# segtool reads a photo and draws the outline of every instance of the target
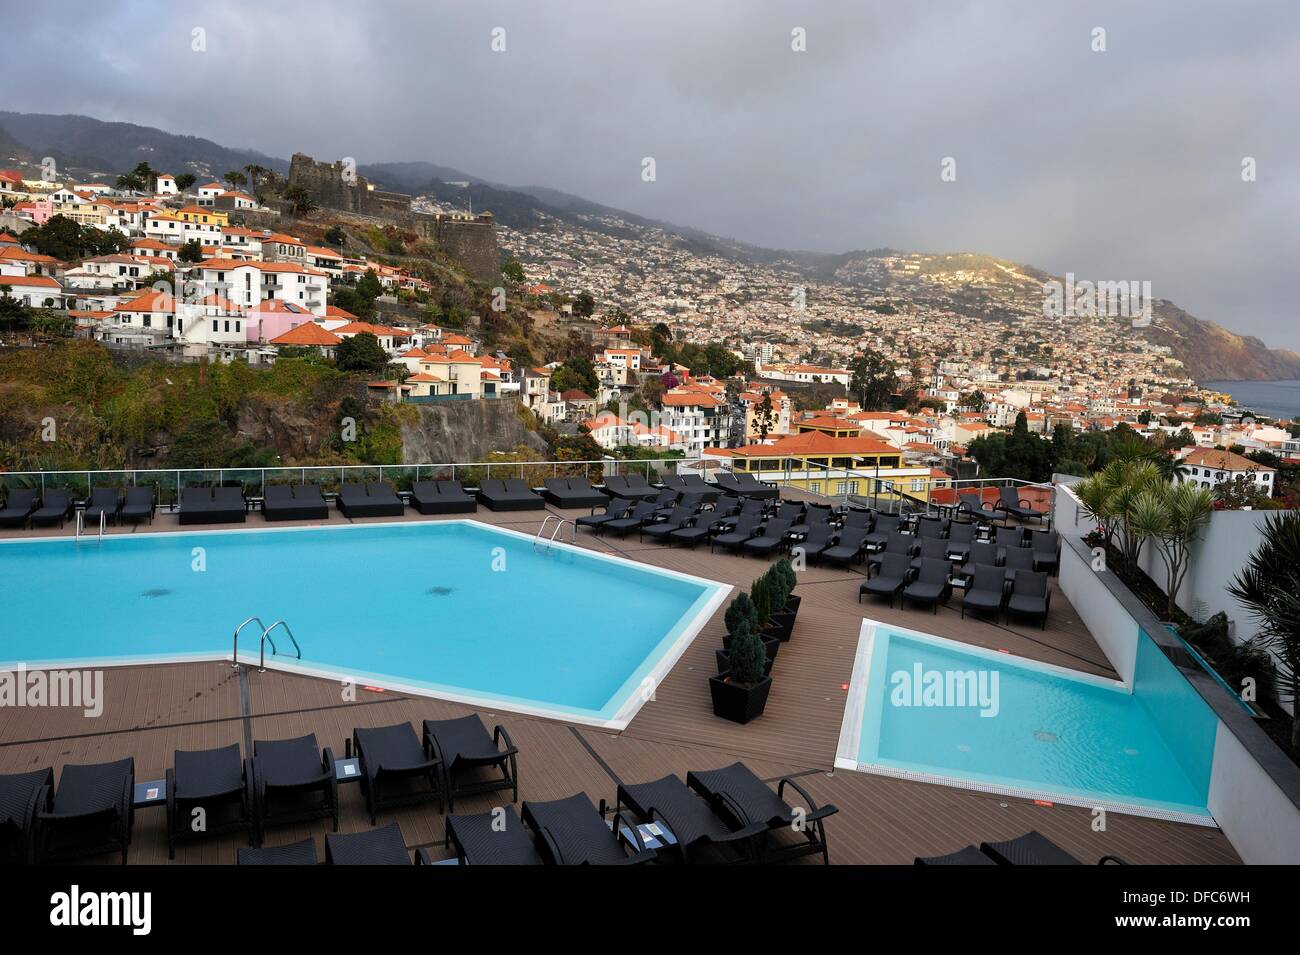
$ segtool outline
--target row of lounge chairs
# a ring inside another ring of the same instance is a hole
[[[176,751],[164,782],[169,854],[183,841],[246,830],[250,846],[259,846],[269,828],[327,818],[337,833],[339,812],[338,783],[334,753],[309,735],[292,739],[254,741],[252,757],[242,759],[239,744],[203,751]],[[135,763],[130,757],[108,763],[65,766],[56,788],[51,768],[0,777],[0,862],[54,862],[118,851],[127,863],[134,822]],[[518,800],[517,750],[501,725],[489,734],[478,715],[424,723],[422,741],[408,723],[353,730],[362,792],[373,824],[379,811],[433,799],[453,810],[456,797],[506,789]],[[206,822],[199,833],[191,829],[192,812],[201,808]]]
[[[995,617],[1005,609],[1008,618],[1014,615],[1037,619],[1044,629],[1050,606],[1049,574],[1024,569],[1016,570],[1008,580],[1008,569],[996,565],[976,564],[966,580],[960,612],[992,613]],[[936,614],[939,604],[947,601],[952,595],[954,567],[944,559],[930,557],[914,558],[894,553],[884,553],[874,578],[869,576],[859,587],[859,601],[865,596],[886,597],[892,607],[894,599],[932,608]]]
[[[1035,510],[1029,500],[1020,498],[1015,487],[1000,487],[999,498],[990,508],[979,493],[971,492],[959,493],[955,514],[959,517],[965,516],[975,520],[991,522],[1002,520],[1005,524],[1010,516],[1022,521],[1037,521],[1041,523],[1046,518],[1046,512]]]
[[[57,523],[60,527],[73,515],[74,503],[72,493],[66,489],[48,489],[42,495],[36,490],[19,488],[10,491],[4,505],[0,507],[0,527],[51,526]],[[93,490],[84,510],[84,519],[87,527],[97,527],[102,519],[106,524],[152,522],[156,510],[151,487],[131,487],[126,489],[125,496],[115,487],[96,486]]]
[[[782,778],[774,791],[740,762],[721,769],[641,783],[619,785],[611,822],[603,799],[598,809],[584,793],[549,802],[525,801],[521,818],[509,804],[486,814],[454,815],[456,798],[507,789],[518,803],[517,749],[502,725],[490,734],[477,714],[454,719],[424,722],[420,739],[409,723],[355,729],[352,736],[361,788],[373,827],[378,811],[436,800],[447,812],[446,841],[463,864],[629,864],[657,858],[644,833],[689,863],[708,847],[730,847],[741,861],[771,862],[814,853],[829,862],[824,820],[838,811],[833,805],[819,806],[794,778]],[[261,847],[267,829],[321,819],[331,821],[333,834],[326,834],[326,862],[336,864],[410,864],[404,841],[396,824],[353,835],[338,836],[339,781],[333,752],[310,735],[291,739],[254,741],[252,757],[242,759],[239,744],[203,751],[176,751],[164,782],[169,856],[181,842],[246,831],[250,847],[238,849],[240,864],[294,864],[316,862],[313,840],[277,847]],[[65,766],[56,788],[52,769],[0,776],[0,862],[58,862],[117,851],[127,863],[134,824],[136,778],[133,758],[104,763]],[[782,828],[797,833],[793,841],[767,838]],[[786,801],[787,788],[804,803],[798,809]],[[195,810],[202,810],[204,826],[192,829]],[[426,852],[416,862],[432,862]]]

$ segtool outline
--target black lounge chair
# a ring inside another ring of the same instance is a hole
[[[710,542],[710,549],[720,546],[732,551],[736,550],[748,540],[756,536],[761,522],[761,516],[754,514],[747,514],[739,516],[732,529],[716,536]]]
[[[631,531],[639,528],[648,521],[652,520],[656,510],[656,504],[652,501],[641,501],[634,505],[629,513],[624,517],[603,522],[596,528],[597,532],[612,531],[620,536],[624,536]]]
[[[449,812],[453,812],[455,797],[511,789],[511,802],[518,802],[517,750],[504,727],[498,724],[490,736],[478,715],[439,721],[425,720],[423,724],[423,747],[428,757],[440,761]],[[478,770],[499,769],[500,777],[493,775],[486,779],[478,775]]]
[[[982,843],[979,850],[999,865],[1083,865],[1081,861],[1034,829],[1024,835],[1007,841]],[[1112,855],[1103,855],[1097,865],[1113,864],[1128,865],[1123,859]]]
[[[810,504],[804,507],[802,518],[794,523],[790,530],[792,534],[800,536],[806,535],[812,526],[837,526],[835,510],[829,505]]]
[[[1031,542],[1031,549],[1034,555],[1033,570],[1055,573],[1059,566],[1060,540],[1056,530],[1034,531]]]
[[[458,513],[474,513],[477,509],[477,502],[474,497],[465,492],[460,482],[456,480],[415,481],[412,487],[411,503],[419,513],[427,515]]]
[[[98,527],[101,519],[108,524],[113,524],[117,523],[119,511],[122,505],[120,494],[116,487],[98,486],[92,489],[91,496],[83,513],[84,525],[87,529]]]
[[[830,864],[823,820],[839,811],[832,803],[819,808],[808,792],[791,777],[781,777],[775,792],[743,763],[737,762],[729,766],[709,771],[687,773],[687,786],[705,798],[717,814],[739,826],[755,823],[765,824],[771,832],[790,829],[802,836],[801,841],[791,844],[777,844],[769,837],[763,848],[762,859],[764,863],[777,862],[812,854],[822,854],[824,864]],[[805,804],[805,809],[797,810],[784,800],[787,786],[798,794]]]
[[[1008,620],[1012,614],[1039,619],[1041,629],[1044,629],[1050,606],[1050,593],[1047,574],[1035,572],[1031,570],[1018,570],[1015,576],[1006,605]]]
[[[220,487],[211,488],[184,488],[182,492],[179,524],[186,525],[216,523],[245,523],[247,518],[247,505],[240,487]]]
[[[119,513],[119,520],[123,523],[129,522],[137,524],[147,519],[151,524],[156,511],[153,488],[149,487],[129,487],[126,491],[124,502]]]
[[[914,569],[919,569],[920,561],[926,559],[950,560],[948,552],[947,540],[938,538],[913,538],[916,543],[912,565]],[[869,564],[877,554],[867,559]]]
[[[901,594],[901,601],[931,606],[933,611],[937,613],[938,604],[948,598],[951,592],[951,564],[945,559],[923,559],[913,581],[904,588]]]
[[[864,595],[884,596],[888,598],[891,609],[895,598],[911,580],[912,572],[909,559],[906,555],[894,553],[885,553],[882,557],[879,569],[874,577],[870,577],[860,585],[858,598],[860,603]]]
[[[73,508],[71,495],[66,489],[50,489],[44,493],[40,507],[28,516],[32,527],[57,524],[62,528],[66,519],[71,513]]]
[[[654,499],[658,493],[658,489],[650,485],[643,474],[629,474],[625,476],[619,475],[611,475],[605,478],[604,492],[613,497],[634,500],[647,500]]]
[[[975,533],[977,525],[965,522],[952,522],[949,526],[949,535],[946,541],[948,556],[964,562],[969,558],[971,545],[975,542]]]
[[[50,811],[54,780],[52,769],[48,768],[21,773],[0,775],[0,865],[31,864],[34,860],[34,844],[35,822],[38,809]]]
[[[698,513],[689,521],[688,525],[670,532],[667,539],[671,542],[684,543],[693,548],[710,536],[727,517],[715,510]]]
[[[557,477],[544,480],[545,489],[543,496],[546,500],[558,507],[565,508],[588,507],[599,506],[608,500],[607,496],[592,487],[586,477]]]
[[[594,532],[598,532],[601,526],[611,521],[625,517],[633,507],[631,499],[615,497],[608,499],[603,508],[598,514],[598,508],[593,508],[591,514],[577,518],[575,522],[576,526],[589,528]]]
[[[915,519],[914,532],[918,539],[922,540],[929,539],[947,539],[950,523],[947,519],[922,516]]]
[[[775,507],[770,511],[768,516],[788,521],[792,527],[803,522],[805,515],[805,507],[801,502],[777,502]]]
[[[742,861],[758,861],[761,850],[757,838],[766,834],[769,827],[766,821],[739,824],[731,813],[727,819],[717,814],[709,803],[695,793],[675,775],[668,775],[657,780],[643,783],[619,783],[615,810],[620,811],[625,805],[642,823],[658,823],[666,827],[674,838],[673,848],[680,852],[683,862],[691,863],[700,849],[710,846],[730,846],[739,851]]]
[[[883,555],[888,554],[904,555],[911,559],[918,555],[920,548],[914,536],[896,531],[890,535],[883,548],[867,554],[865,559],[868,575],[878,566]],[[914,562],[912,566],[915,569],[920,565]],[[935,548],[931,547],[933,557]],[[938,556],[944,556],[941,552]]]
[[[1031,549],[1019,547],[1007,548],[1003,551],[1003,563],[1004,577],[1006,586],[1011,586],[1018,571],[1023,570],[1034,571],[1034,555]]]
[[[301,841],[280,846],[256,848],[241,847],[237,849],[236,865],[317,865],[317,858],[314,840],[309,838]]]
[[[302,485],[269,485],[265,488],[262,509],[264,518],[269,521],[276,520],[327,520],[329,516],[328,506],[323,496],[320,486],[315,484]]]
[[[23,488],[17,488],[9,491],[5,505],[0,511],[0,527],[25,527],[31,513],[36,510],[38,494],[35,489]]]
[[[221,748],[198,751],[175,751],[173,767],[166,770],[167,792],[167,819],[169,858],[175,858],[175,846],[179,842],[204,836],[241,831],[248,831],[250,846],[255,841],[249,803],[246,766],[237,743]],[[198,830],[193,827],[193,814],[196,809],[202,810],[204,823]]]
[[[693,497],[685,496],[683,502],[678,504],[661,520],[644,523],[639,529],[639,539],[643,540],[647,534],[656,540],[665,541],[672,532],[685,527],[694,518],[697,508]]]
[[[997,864],[991,857],[985,854],[972,844],[960,850],[943,856],[927,857],[916,857],[913,865],[922,866],[975,865],[993,865]]]
[[[605,822],[606,806],[603,799],[598,810],[584,792],[569,797],[545,802],[525,801],[522,808],[522,821],[534,831],[550,863],[560,865],[628,865],[645,863],[655,858],[658,852],[647,848],[636,826],[625,819],[621,813],[615,813],[611,826]],[[633,854],[629,855],[624,835],[632,840]]]
[[[962,566],[959,573],[961,577],[968,579],[972,578],[976,567],[982,565],[1002,566],[1002,555],[998,547],[991,541],[975,541],[969,547],[967,560]]]
[[[764,500],[779,500],[780,495],[778,487],[760,481],[753,473],[740,471],[742,472],[719,473],[718,478],[719,487],[726,493],[742,497],[752,497]],[[724,482],[724,478],[731,479]]]
[[[1019,498],[1016,489],[1012,487],[1002,487],[999,491],[999,499],[994,506],[994,510],[1000,510],[1023,521],[1033,520],[1042,521],[1047,512],[1033,509],[1029,500]]]
[[[759,518],[763,517],[766,511],[766,503],[758,499],[748,498],[744,499],[735,499],[737,503],[727,515],[724,529],[730,530],[739,518],[746,515],[752,515]]]
[[[876,514],[870,509],[855,508],[851,507],[839,514],[840,523],[842,528],[855,527],[870,531],[875,526]]]
[[[764,523],[760,534],[743,542],[741,546],[743,553],[763,557],[769,557],[786,545],[786,538],[791,526],[791,521],[779,518],[771,518]]]
[[[971,519],[986,522],[992,522],[1001,519],[1005,519],[1005,515],[993,508],[989,508],[984,505],[981,495],[973,492],[960,493],[957,509],[957,516],[966,515]]]
[[[325,839],[326,846],[325,865],[412,865],[412,858],[407,849],[404,838],[397,822],[379,828],[350,834],[326,834]]]
[[[864,540],[868,549],[879,550],[884,548],[892,536],[903,530],[903,525],[901,517],[891,514],[881,514],[876,517],[871,529],[864,532]]]
[[[993,539],[996,544],[1005,554],[1005,550],[1024,548],[1027,542],[1026,531],[1023,527],[1000,527],[995,530]]]
[[[333,753],[329,747],[320,748],[313,734],[292,739],[254,741],[254,756],[249,761],[250,784],[253,792],[253,810],[256,832],[256,843],[260,845],[268,827],[323,818],[331,818],[334,832],[338,832],[338,802]]]
[[[389,482],[371,482],[366,484],[354,483],[343,483],[337,503],[339,511],[350,519],[354,518],[403,516],[404,506]]]
[[[865,528],[847,527],[841,530],[834,545],[825,549],[821,554],[821,560],[828,562],[844,565],[861,561],[866,551],[866,540],[868,532]]]
[[[1005,601],[1004,569],[995,565],[977,564],[963,595],[960,614],[963,618],[968,610],[977,613],[991,613],[996,621]]]
[[[505,480],[487,479],[480,482],[478,501],[493,511],[508,511],[542,509],[546,505],[541,496],[532,491],[522,479],[509,479]]]
[[[446,843],[454,847],[457,858],[462,865],[544,865],[545,861],[534,845],[513,807],[508,805],[490,812],[467,815],[449,815],[446,822]]]
[[[437,800],[441,813],[443,801],[443,783],[442,768],[437,758],[430,758],[409,722],[371,728],[353,728],[353,747],[360,762],[362,791],[365,798],[372,826],[376,824],[377,810]]]
[[[37,862],[48,863],[119,851],[124,866],[127,862],[133,826],[134,760],[129,757],[113,762],[98,764],[68,764],[63,767],[58,786],[51,799],[45,786],[37,798],[38,807],[35,819],[35,853]]]
[[[835,537],[839,532],[833,524],[825,523],[815,523],[808,526],[806,533],[791,545],[791,552],[800,552],[807,561],[814,562],[827,549],[831,546]]]

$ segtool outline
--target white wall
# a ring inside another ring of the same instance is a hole
[[[1209,810],[1241,858],[1248,864],[1300,865],[1300,811],[1248,752],[1234,733],[1220,721],[1217,731],[1208,802]]]

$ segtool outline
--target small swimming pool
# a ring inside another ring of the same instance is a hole
[[[1214,824],[1206,808],[1217,721],[1212,712],[1148,637],[1141,637],[1134,686],[867,620],[864,621],[836,761],[840,767],[991,792],[1203,824]]]
[[[110,535],[101,544],[64,538],[0,542],[0,623],[0,668],[230,659],[233,629],[248,616],[289,622],[303,657],[266,655],[268,666],[486,706],[622,729],[730,591],[730,586],[561,545],[535,545],[532,536],[464,520],[305,528]],[[256,664],[260,629],[250,625],[240,636],[239,659]],[[283,655],[290,649],[281,632],[275,639]]]

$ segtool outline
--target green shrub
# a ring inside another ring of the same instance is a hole
[[[757,622],[760,629],[767,624],[773,607],[771,587],[765,577],[758,577],[751,586],[750,596],[757,612]]]
[[[762,680],[766,657],[766,651],[761,639],[752,630],[747,620],[741,619],[733,633],[728,653],[729,674],[732,681],[741,685],[751,686]]]
[[[735,633],[739,624],[743,619],[753,631],[757,626],[758,614],[753,602],[747,593],[742,592],[736,596],[726,610],[724,617],[727,632],[731,635]]]

